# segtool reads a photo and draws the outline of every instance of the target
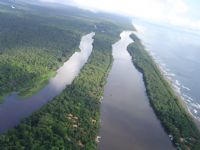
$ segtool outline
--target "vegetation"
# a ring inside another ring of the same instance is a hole
[[[96,149],[98,140],[97,138],[99,126],[99,115],[100,100],[103,93],[103,89],[108,71],[112,63],[111,46],[117,39],[122,29],[122,26],[115,25],[114,21],[112,22],[104,20],[100,16],[78,10],[72,11],[70,8],[65,11],[64,9],[57,10],[57,9],[37,6],[21,5],[14,10],[10,10],[6,6],[0,6],[0,99],[6,94],[13,91],[19,91],[23,94],[27,95],[38,90],[41,86],[45,84],[49,77],[54,75],[56,70],[78,47],[80,41],[80,37],[85,33],[91,32],[92,30],[96,32],[94,41],[92,54],[79,75],[62,93],[29,117],[23,120],[19,125],[3,134],[0,135],[0,150],[49,149],[68,149]]]
[[[103,89],[108,71],[112,61],[111,51],[112,47],[111,48],[112,43],[116,40],[116,34],[120,35],[119,34],[121,30],[113,25],[113,32],[106,33],[98,32],[96,33],[93,46],[93,51],[88,61],[81,71],[79,75],[73,82],[73,83],[64,90],[61,95],[60,95],[40,109],[39,111],[34,113],[29,117],[20,123],[20,125],[15,128],[10,130],[6,133],[0,136],[0,149],[2,150],[17,149],[15,150],[26,149],[96,149],[97,143],[97,137],[99,125],[99,114],[100,100],[103,93]],[[103,27],[106,28],[106,25]]]
[[[167,81],[166,81],[158,68],[151,58],[148,53],[144,48],[139,39],[132,33],[131,37],[135,42],[128,47],[128,50],[133,59],[133,63],[134,63],[138,70],[142,72],[144,80],[146,86],[147,94],[150,100],[150,102],[157,116],[160,120],[169,135],[173,135],[173,142],[178,149],[185,150],[191,149],[194,150],[200,150],[200,133],[192,119],[184,108],[180,102],[180,100],[173,91],[171,87]]]
[[[58,9],[54,8],[31,5],[26,4],[26,5],[18,4],[14,10],[4,5],[0,5],[0,77],[0,101],[3,100],[4,96],[14,91],[20,92],[20,95],[29,96],[33,94],[39,90],[47,83],[49,78],[55,75],[55,72],[58,68],[65,61],[77,50],[79,45],[81,36],[86,33],[91,32],[92,30],[108,32],[110,34],[116,33],[119,28],[113,23],[102,20],[95,19],[92,13],[90,13],[74,8],[62,7]],[[108,25],[115,28],[111,30]],[[96,30],[93,26],[96,25]],[[84,15],[86,16],[79,16]]]
[[[65,61],[66,61],[79,46],[81,34],[76,33],[71,30],[65,30],[40,24],[38,20],[34,20],[34,18],[31,20],[24,17],[20,17],[4,13],[0,13],[0,43],[1,47],[0,48],[0,95],[2,96],[7,93],[15,91],[19,91],[25,94],[29,94],[35,91],[39,88],[46,83],[51,76],[55,74],[56,69]]]

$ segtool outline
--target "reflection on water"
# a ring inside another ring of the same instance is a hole
[[[164,131],[156,117],[150,105],[145,91],[145,87],[143,82],[141,73],[139,73],[133,65],[129,54],[126,49],[127,47],[132,41],[129,36],[132,32],[123,32],[121,35],[121,40],[113,45],[113,52],[114,62],[110,73],[107,80],[108,81],[105,87],[104,92],[104,99],[102,100],[101,111],[101,124],[100,135],[101,137],[99,145],[99,150],[162,150],[169,150],[174,149],[167,135]]]
[[[54,97],[58,95],[65,89],[66,85],[67,85],[71,84],[74,78],[79,74],[80,70],[87,61],[92,51],[93,35],[94,37],[95,33],[91,33],[82,37],[80,44],[80,52],[75,52],[70,58],[61,68],[57,70],[57,75],[51,79],[50,78],[49,84],[36,94],[24,100],[22,100],[18,97],[16,93],[14,93],[8,96],[3,104],[0,104],[0,132],[3,132],[10,128],[14,127],[16,125],[20,122],[20,120],[26,117],[38,109],[43,105],[54,98]]]

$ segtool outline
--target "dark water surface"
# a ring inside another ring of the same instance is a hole
[[[81,51],[80,52],[76,52],[71,56],[69,60],[65,62],[63,66],[57,70],[57,72],[56,76],[51,79],[50,78],[49,84],[36,94],[31,97],[24,99],[23,100],[18,97],[17,93],[14,93],[8,96],[5,100],[3,104],[0,104],[0,133],[4,132],[8,129],[13,127],[18,124],[21,120],[40,108],[49,101],[53,99],[54,97],[58,95],[65,89],[66,85],[70,85],[76,76],[79,74],[80,70],[87,61],[92,51],[93,36],[96,34],[92,32],[92,33],[86,35],[82,37],[79,47]]]
[[[145,88],[142,77],[142,74],[137,71],[133,64],[130,56],[126,48],[132,41],[129,36],[131,32],[126,32],[121,33],[121,40],[113,45],[113,52],[114,62],[111,71],[110,71],[104,91],[104,97],[102,101],[101,110],[101,124],[100,135],[101,137],[99,145],[99,150],[169,150],[174,149],[167,134],[165,133],[163,129],[150,106],[149,101],[145,92]]]
[[[196,30],[194,34],[192,30],[186,30],[163,26],[159,25],[151,24],[147,22],[136,20],[134,20],[134,24],[138,30],[137,34],[142,40],[147,49],[152,56],[160,67],[166,76],[172,83],[173,86],[176,91],[182,98],[187,105],[189,112],[198,120],[200,125],[200,78],[200,33]]]

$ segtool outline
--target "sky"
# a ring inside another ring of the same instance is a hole
[[[200,8],[200,1],[198,0],[41,0],[39,1],[52,2],[56,2],[66,4],[72,4],[82,8],[87,9],[94,11],[103,11],[132,16],[141,19],[157,23],[167,24],[186,28],[190,28],[194,30],[200,30],[200,11],[198,11]]]

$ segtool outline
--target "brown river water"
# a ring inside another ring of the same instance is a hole
[[[121,32],[121,39],[113,45],[113,56],[114,60],[113,65],[108,77],[106,85],[104,89],[104,97],[102,101],[101,110],[101,115],[100,142],[98,146],[100,150],[171,150],[175,149],[172,144],[167,134],[166,134],[159,121],[156,117],[151,107],[146,93],[142,75],[134,66],[132,62],[131,57],[126,49],[128,45],[133,42],[129,37],[132,32],[128,31]]]

